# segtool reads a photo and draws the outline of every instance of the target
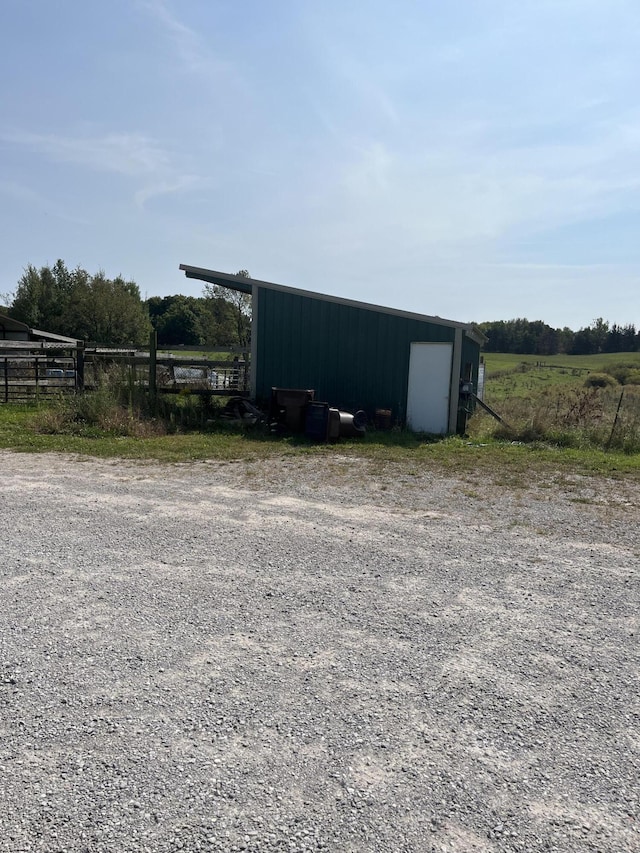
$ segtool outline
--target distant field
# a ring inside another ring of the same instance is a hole
[[[159,356],[166,355],[170,355],[182,358],[192,358],[202,360],[209,359],[219,361],[232,361],[234,357],[234,353],[232,353],[227,350],[222,351],[208,350],[193,350],[179,347],[177,348],[158,348],[157,352]]]
[[[618,449],[628,454],[640,454],[640,386],[629,376],[629,384],[621,385],[612,376],[607,387],[592,387],[588,381],[594,374],[603,373],[613,366],[623,364],[640,369],[640,353],[615,353],[585,356],[549,356],[498,354],[485,354],[486,370],[484,401],[503,419],[501,424],[479,409],[469,422],[467,431],[476,438],[500,438],[526,442],[542,442],[552,446],[580,448]]]
[[[484,355],[486,366],[485,400],[488,404],[497,406],[505,401],[524,397],[532,399],[553,391],[583,388],[589,372],[601,372],[608,366],[623,362],[635,364],[640,368],[640,353],[618,353],[583,356],[569,356],[565,355],[549,356],[523,355],[489,353]]]
[[[559,355],[549,356],[495,353],[483,353],[486,365],[487,375],[497,371],[513,369],[523,363],[534,365],[548,366],[552,368],[565,367],[571,369],[586,369],[597,372],[602,370],[605,366],[622,362],[636,364],[640,369],[640,352],[633,353],[610,353],[594,355]]]

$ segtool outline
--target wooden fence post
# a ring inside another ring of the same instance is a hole
[[[156,370],[157,348],[157,333],[154,329],[150,334],[149,345],[149,393],[151,402],[154,409],[155,410],[157,399],[157,383]]]
[[[614,434],[617,424],[620,410],[624,394],[625,387],[623,386],[618,403],[612,428],[607,442],[604,449],[607,451],[609,450]]]
[[[85,375],[84,342],[78,342],[76,353],[76,386],[78,390],[83,391],[84,387]]]

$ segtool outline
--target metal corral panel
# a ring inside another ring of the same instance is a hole
[[[414,341],[454,342],[455,328],[383,311],[266,288],[258,288],[253,324],[255,367],[255,391],[257,399],[268,400],[272,386],[315,389],[317,399],[351,411],[361,408],[371,414],[378,408],[391,410],[394,418],[405,418],[410,346]]]

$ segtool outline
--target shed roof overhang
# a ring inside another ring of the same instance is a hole
[[[7,331],[12,331],[17,332],[28,333],[30,330],[28,326],[20,321],[8,316],[9,315],[0,314],[0,329]]]
[[[38,341],[50,342],[54,343],[58,342],[63,345],[76,346],[81,342],[74,338],[31,328],[28,325],[9,316],[0,314],[0,339],[8,332],[19,332],[27,335],[29,340]]]
[[[71,346],[76,346],[81,342],[77,339],[36,329],[30,329],[31,334],[35,340],[42,340],[48,342],[57,342]]]
[[[193,278],[224,287],[249,294],[253,291],[253,284],[265,285],[267,283],[236,275],[180,264],[180,270],[184,271],[187,278]]]
[[[465,334],[477,344],[482,347],[488,340],[488,338],[482,331],[472,324],[468,324],[465,329]]]
[[[185,272],[185,276],[246,293],[252,294],[254,287],[286,292],[318,300],[336,303],[345,305],[413,319],[454,328],[461,328],[468,337],[481,345],[487,340],[483,333],[473,325],[432,316],[362,302],[300,289],[265,281],[192,266],[181,263],[179,269]]]

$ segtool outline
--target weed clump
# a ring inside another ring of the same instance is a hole
[[[614,378],[616,382],[622,385],[640,385],[640,371],[637,362],[619,362],[608,366],[604,369],[606,374]]]
[[[475,437],[488,437],[531,444],[543,444],[556,447],[584,449],[608,449],[621,451],[628,454],[640,452],[640,388],[626,386],[623,390],[613,379],[613,384],[569,389],[550,390],[544,395],[508,398],[500,402],[500,414],[507,424],[498,424],[483,413],[477,412],[469,423],[469,434]]]
[[[71,394],[62,394],[50,405],[40,410],[34,420],[34,427],[37,432],[48,434],[65,434],[85,437],[122,436],[143,438],[164,434],[166,430],[162,422],[152,416],[147,396],[135,383],[132,377],[120,368],[114,366],[96,371],[94,378],[94,388],[83,393]]]
[[[618,381],[614,376],[607,373],[591,373],[586,379],[584,383],[585,387],[590,388],[598,388],[613,387],[617,385]]]
[[[34,420],[33,427],[37,433],[97,437],[106,436],[144,438],[194,430],[206,430],[220,412],[220,403],[206,396],[195,396],[186,388],[176,395],[161,395],[153,402],[144,384],[139,384],[134,373],[125,367],[111,365],[94,373],[91,388],[73,395],[61,395],[39,411]]]

